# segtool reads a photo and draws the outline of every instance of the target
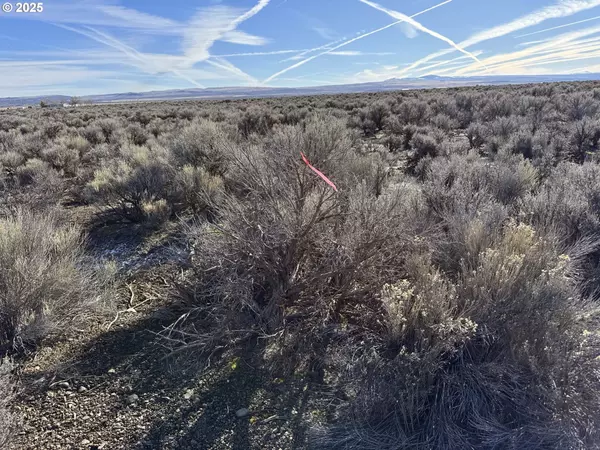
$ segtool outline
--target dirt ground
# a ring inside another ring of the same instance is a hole
[[[194,360],[193,354],[175,358],[161,343],[156,334],[162,331],[172,316],[172,287],[185,265],[185,255],[164,244],[168,234],[134,242],[124,233],[115,233],[109,229],[94,237],[95,258],[116,260],[121,274],[116,296],[116,310],[70,339],[41,348],[21,365],[20,376],[22,389],[14,407],[21,415],[22,422],[12,450],[65,449],[305,449],[307,423],[318,423],[325,412],[311,405],[311,398],[322,398],[318,388],[299,376],[291,380],[271,379],[265,374],[252,344],[237,354],[222,355],[209,362]],[[133,230],[130,235],[140,236],[139,230]],[[114,248],[122,249],[115,255]]]

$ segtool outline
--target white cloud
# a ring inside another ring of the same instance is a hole
[[[593,8],[600,5],[600,0],[559,0],[556,4],[545,7],[512,21],[475,34],[460,44],[463,46],[468,47],[485,41],[503,36],[522,29],[537,25],[547,20],[567,17],[582,11]]]
[[[127,24],[136,28],[144,29],[154,31],[165,31],[171,28],[181,26],[178,22],[173,20],[145,13],[126,7],[115,5],[103,5],[101,4],[96,6],[97,11],[101,12],[117,21],[118,25],[116,23],[115,26],[127,26]]]
[[[111,59],[112,63],[130,65],[145,73],[153,75],[164,73],[170,73],[197,87],[205,87],[194,78],[198,73],[195,65],[203,61],[217,69],[216,77],[225,72],[247,82],[256,82],[255,79],[221,57],[211,59],[210,49],[217,40],[238,44],[260,46],[268,41],[264,38],[252,35],[237,29],[240,24],[254,16],[269,4],[270,0],[259,0],[255,6],[247,11],[222,5],[199,9],[189,22],[184,25],[165,18],[150,15],[131,9],[118,6],[99,5],[99,11],[113,18],[119,15],[119,20],[128,20],[128,27],[156,31],[161,34],[165,28],[176,28],[182,37],[183,52],[179,55],[143,53],[123,41],[105,32],[90,26],[72,26],[57,22],[57,26],[84,36],[119,52],[123,57]],[[103,64],[109,64],[108,60],[101,58]],[[74,20],[71,18],[63,18],[63,22]],[[111,25],[118,25],[118,20]]]
[[[226,42],[243,45],[257,46],[261,46],[266,44],[270,41],[265,38],[259,36],[255,36],[238,30],[234,30],[225,33],[221,40]]]
[[[242,79],[244,79],[251,84],[257,85],[260,83],[256,79],[243,71],[224,59],[220,58],[212,58],[208,60],[207,59],[207,63],[216,67],[224,70],[233,74]]]
[[[417,37],[419,33],[418,32],[416,28],[410,24],[405,22],[399,24],[400,29],[401,29],[405,36],[409,38],[410,39]]]
[[[183,23],[170,19],[141,12],[133,9],[120,6],[107,4],[101,0],[93,3],[87,2],[76,2],[68,3],[54,2],[46,7],[42,14],[20,14],[19,19],[39,21],[60,24],[72,24],[80,26],[105,27],[118,28],[157,35],[179,35],[185,26]],[[0,20],[8,20],[15,15],[0,14]]]
[[[320,36],[325,39],[329,40],[333,40],[337,38],[338,36],[336,32],[326,27],[320,26],[316,26],[312,29]]]
[[[326,44],[316,47],[309,49],[304,50],[297,55],[284,59],[279,62],[284,62],[302,59],[306,55],[321,50],[326,49],[330,49],[334,46],[344,41],[344,39],[338,39],[338,40],[330,42]]]
[[[199,62],[206,61],[210,58],[209,50],[216,41],[221,40],[249,45],[261,45],[266,42],[263,38],[254,36],[235,30],[240,24],[256,15],[269,4],[270,0],[260,0],[255,6],[246,12],[241,14],[239,9],[221,5],[200,9],[190,22],[184,33],[183,45],[184,53],[187,59],[186,66],[192,67]],[[234,73],[246,79],[251,77],[227,62],[227,67]]]
[[[262,52],[253,52],[237,53],[227,54],[215,55],[211,55],[211,57],[235,57],[258,56],[264,56],[275,55],[290,54],[294,53],[294,54],[307,51],[304,49],[300,50],[282,50]]]

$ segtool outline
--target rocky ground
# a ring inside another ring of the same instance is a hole
[[[181,249],[174,251],[164,243],[169,233],[153,238],[151,246],[147,240],[133,243],[124,238],[125,234],[107,230],[95,245],[95,258],[115,260],[120,270],[120,280],[116,295],[117,310],[70,339],[40,349],[21,365],[20,374],[22,389],[15,406],[23,421],[13,446],[14,450],[63,449],[279,449],[305,448],[306,423],[318,423],[325,415],[322,409],[312,406],[312,398],[323,399],[317,387],[298,377],[292,380],[273,379],[266,375],[250,344],[244,352],[216,357],[211,362],[195,360],[193,355],[174,357],[157,337],[171,315],[173,286],[184,269],[186,257]]]

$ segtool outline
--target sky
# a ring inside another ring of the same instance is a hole
[[[463,76],[510,74],[554,74],[600,72],[600,0],[81,0],[48,0],[41,3],[41,11],[17,12],[17,2],[11,1],[12,12],[0,12],[0,97],[60,94],[77,95],[211,87],[250,86],[292,87],[381,81],[391,78],[421,77],[426,75]]]

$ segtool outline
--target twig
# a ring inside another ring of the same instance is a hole
[[[131,294],[131,296],[128,303],[129,304],[129,308],[125,310],[117,311],[116,315],[112,322],[107,326],[107,331],[119,320],[120,314],[127,313],[135,313],[137,312],[136,308],[150,301],[154,297],[149,297],[135,305],[133,303],[135,296],[134,292],[131,286],[128,283],[127,286]]]

